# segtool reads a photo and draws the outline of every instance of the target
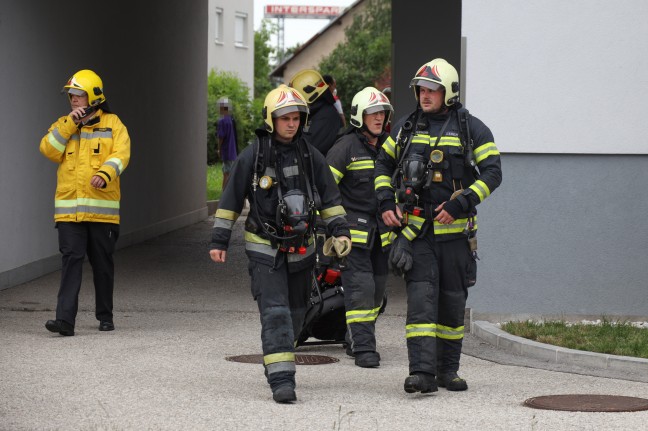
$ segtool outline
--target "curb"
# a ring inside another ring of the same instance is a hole
[[[538,359],[557,364],[584,366],[631,373],[642,374],[648,373],[648,359],[605,354],[570,349],[541,343],[510,334],[498,328],[495,324],[481,320],[471,322],[471,333],[482,340],[500,349],[519,355]]]

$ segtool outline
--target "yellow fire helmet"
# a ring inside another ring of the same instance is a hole
[[[385,111],[385,119],[383,125],[383,131],[385,126],[389,121],[390,117],[393,112],[393,108],[388,98],[380,91],[373,87],[366,87],[356,94],[353,98],[351,106],[351,111],[350,122],[354,127],[361,128],[363,125],[363,114],[371,114],[380,111]]]
[[[94,72],[91,70],[85,69],[79,71],[72,75],[64,86],[61,92],[77,95],[83,95],[85,92],[88,96],[88,104],[91,106],[95,106],[105,102],[106,98],[103,92],[103,86],[101,78]]]
[[[294,89],[283,84],[269,92],[265,99],[262,113],[266,129],[271,134],[274,130],[274,126],[273,119],[292,112],[300,112],[300,128],[305,124],[309,110],[306,102],[300,93]]]
[[[413,87],[416,100],[418,101],[419,92],[417,87],[421,86],[435,90],[441,87],[445,87],[445,105],[450,106],[458,102],[459,98],[459,79],[457,70],[443,58],[436,58],[420,67],[413,78],[410,83],[410,87]]]
[[[329,85],[325,82],[323,78],[317,71],[310,69],[305,69],[296,73],[291,79],[289,83],[289,86],[299,91],[305,100],[310,104],[319,98],[325,91],[329,91]]]

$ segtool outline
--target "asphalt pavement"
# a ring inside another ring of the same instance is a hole
[[[227,361],[233,355],[260,355],[260,326],[257,308],[251,297],[241,231],[242,221],[238,222],[226,264],[218,265],[209,260],[208,246],[213,218],[116,252],[115,331],[99,333],[94,315],[94,295],[90,268],[86,265],[74,338],[47,332],[43,323],[54,316],[60,272],[55,272],[19,286],[0,291],[0,430],[441,430],[646,430],[648,411],[605,413],[531,409],[523,404],[526,399],[545,395],[592,394],[648,398],[648,368],[599,368],[589,361],[559,362],[541,355],[521,355],[494,342],[488,324],[479,324],[486,334],[467,334],[460,373],[469,383],[469,391],[452,393],[442,388],[434,394],[406,394],[402,387],[409,370],[404,336],[405,298],[401,279],[389,278],[389,304],[377,324],[378,347],[382,360],[379,369],[358,369],[340,345],[303,346],[296,352],[301,355],[321,355],[338,360],[330,364],[297,366],[297,402],[291,406],[274,403],[260,364]]]

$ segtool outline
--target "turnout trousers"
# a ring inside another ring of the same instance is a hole
[[[468,272],[472,257],[467,240],[463,238],[443,242],[436,241],[431,228],[424,235],[413,240],[412,245],[414,262],[412,268],[405,276],[407,291],[407,310],[406,333],[410,373],[423,372],[434,375],[458,370],[464,332],[464,322],[465,306],[468,294],[467,285]]]
[[[249,267],[253,296],[257,303],[260,315],[261,327],[261,336],[264,365],[268,383],[273,391],[278,387],[288,385],[295,389],[295,356],[294,349],[296,338],[301,331],[303,324],[312,283],[312,268],[292,273],[288,272],[285,260],[278,257],[278,261],[284,261],[277,264],[275,269],[272,265],[250,260]]]
[[[367,351],[376,352],[375,323],[383,303],[386,289],[386,283],[388,272],[388,255],[383,253],[379,235],[375,233],[376,237],[369,243],[373,244],[371,248],[361,248],[354,244],[352,250],[346,257],[346,261],[340,265],[344,292],[344,298],[346,314],[347,336],[354,354]]]
[[[78,296],[81,288],[83,264],[86,254],[92,268],[95,293],[95,316],[97,320],[113,322],[114,261],[113,255],[119,234],[119,225],[110,223],[90,222],[57,222],[56,226],[59,239],[59,249],[62,255],[62,269],[60,286],[57,300],[56,319],[64,321],[74,326],[78,308]]]

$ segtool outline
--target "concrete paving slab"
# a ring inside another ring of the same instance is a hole
[[[256,305],[251,298],[240,230],[235,235],[237,247],[232,249],[225,266],[211,263],[206,249],[213,220],[209,220],[116,252],[115,332],[98,332],[93,310],[94,303],[90,272],[86,270],[75,337],[63,337],[45,331],[44,322],[53,317],[58,281],[58,272],[0,293],[0,430],[402,430],[643,430],[648,420],[648,412],[612,413],[579,413],[529,409],[522,404],[527,398],[553,394],[601,394],[648,397],[648,384],[600,374],[599,370],[527,358],[497,349],[471,334],[466,337],[461,373],[469,383],[469,391],[456,393],[443,390],[430,395],[407,395],[402,389],[408,366],[404,335],[405,303],[402,281],[391,277],[389,307],[377,322],[378,346],[383,360],[379,369],[358,369],[340,345],[300,347],[298,353],[324,354],[340,360],[328,365],[297,366],[297,404],[281,406],[273,402],[260,365],[226,361],[227,356],[260,353],[260,325]]]

